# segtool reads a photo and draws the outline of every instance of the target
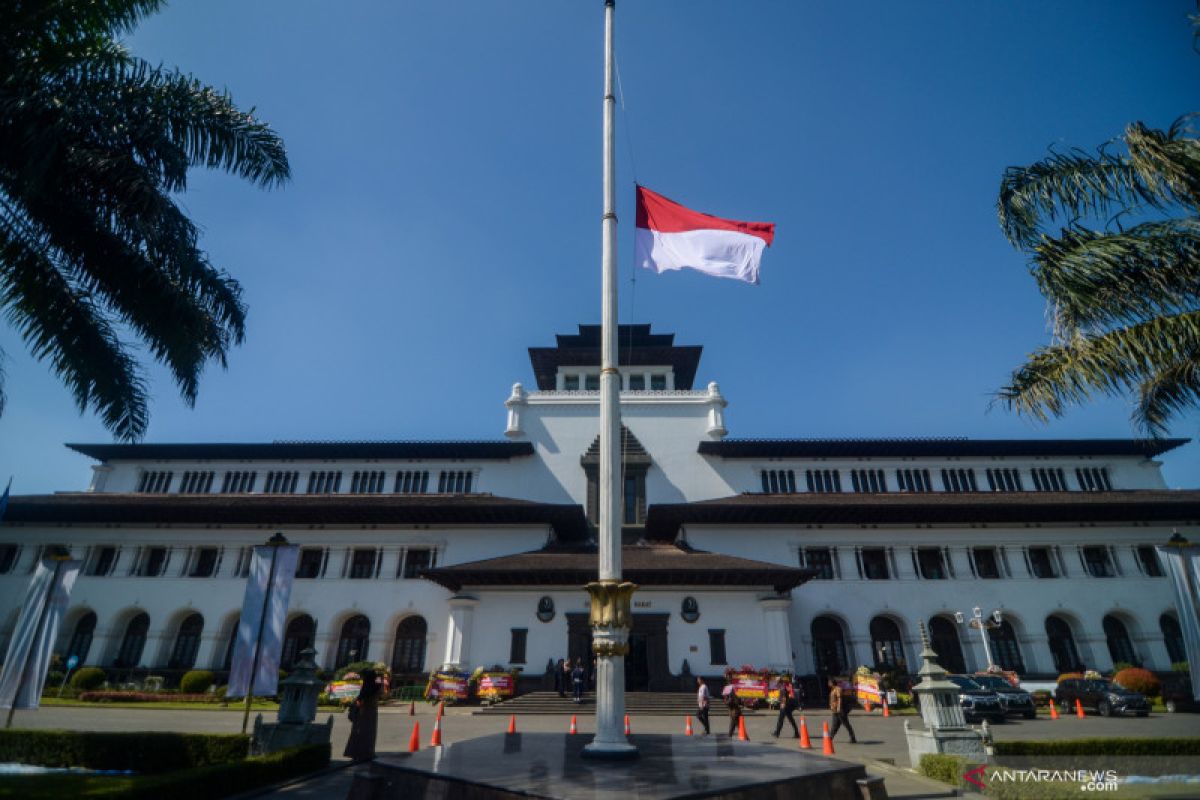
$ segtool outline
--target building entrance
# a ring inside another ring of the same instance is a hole
[[[626,691],[670,691],[677,688],[677,682],[671,673],[668,661],[667,632],[670,614],[633,614],[633,627],[629,637],[630,653],[625,659]],[[591,633],[588,614],[567,614],[568,630],[567,652],[573,663],[582,658],[590,673],[592,661],[591,650]]]

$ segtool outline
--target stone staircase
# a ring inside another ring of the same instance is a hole
[[[595,714],[595,696],[593,692],[585,693],[583,703],[575,704],[570,695],[562,699],[554,691],[538,691],[525,694],[475,711],[474,715],[547,714],[588,716]],[[625,696],[627,714],[644,716],[664,716],[687,715],[695,712],[695,697],[692,693],[674,692],[627,692]]]

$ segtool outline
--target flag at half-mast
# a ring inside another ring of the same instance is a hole
[[[659,273],[687,268],[718,277],[731,278],[753,284],[759,284],[759,269],[763,250],[773,242],[774,223],[729,220],[689,209],[640,185],[636,189],[635,261],[639,266]]]

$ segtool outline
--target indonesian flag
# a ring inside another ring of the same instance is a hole
[[[636,214],[635,259],[641,267],[659,272],[690,268],[712,276],[737,279],[752,284],[759,284],[759,265],[764,247],[773,243],[774,223],[734,221],[691,210],[640,185],[636,189]]]

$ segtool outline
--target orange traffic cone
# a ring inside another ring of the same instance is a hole
[[[823,722],[823,755],[834,755],[835,752],[830,735],[828,722]]]
[[[437,715],[437,719],[440,720],[444,715],[444,701],[439,703]]]
[[[693,728],[690,715],[685,718],[685,736],[694,736]]]
[[[411,701],[410,704],[409,716],[414,716],[415,714],[415,701]]]
[[[1049,707],[1050,713],[1050,717],[1053,721],[1059,719],[1059,715],[1057,711],[1057,704],[1052,698]]]
[[[869,700],[865,700],[864,703],[865,713],[871,713],[872,709],[871,704]]]
[[[507,734],[516,734],[516,723],[515,714],[511,715],[507,730]]]
[[[630,715],[626,714],[624,719],[625,725],[625,730],[624,732],[626,736],[632,735],[631,734]]]
[[[800,736],[799,745],[800,749],[811,749],[812,746],[805,718],[802,715],[800,722]]]
[[[409,752],[416,752],[420,749],[419,738],[419,722],[415,722],[413,730],[410,738],[409,747]]]
[[[743,716],[739,716],[738,731],[738,741],[749,741],[749,737],[748,737]]]
[[[1076,716],[1081,719],[1085,718],[1085,714],[1080,701],[1077,697],[1075,701]]]
[[[576,715],[572,715],[571,721],[570,723],[569,734],[577,734],[577,719]]]
[[[435,719],[435,723],[430,744],[431,747],[443,746],[442,745],[440,722],[440,718]]]
[[[890,717],[890,709],[888,703],[884,700],[883,707],[883,712],[882,716],[886,718]]]

